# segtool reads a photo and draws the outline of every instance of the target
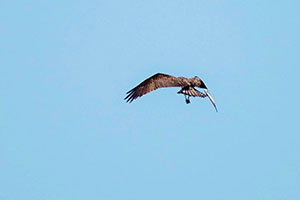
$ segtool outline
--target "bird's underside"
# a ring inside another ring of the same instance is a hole
[[[127,92],[127,96],[123,99],[130,103],[134,100],[150,92],[159,88],[170,87],[181,87],[181,90],[176,93],[180,94],[184,94],[185,98],[187,104],[190,103],[189,97],[203,97],[201,98],[209,97],[217,112],[217,110],[216,106],[214,102],[214,101],[208,91],[206,86],[202,80],[196,76],[194,78],[176,77],[165,74],[159,73],[158,73],[145,80],[137,86],[131,90]],[[200,92],[194,88],[197,87],[204,89],[205,93]]]
[[[189,97],[200,97],[204,98],[208,96],[207,95],[198,90],[191,86],[185,86],[187,87],[182,87],[180,91],[176,92],[179,94],[184,94],[187,105],[188,104],[190,103]]]

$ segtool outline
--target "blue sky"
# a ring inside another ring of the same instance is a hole
[[[53,200],[101,199],[105,200],[164,199],[253,200],[300,199],[300,168],[299,93],[300,1],[233,1],[172,0],[132,1],[1,1],[0,6],[1,53],[0,86],[1,121],[0,132],[0,200],[34,199]],[[158,72],[166,73],[176,76],[192,77],[196,75],[204,80],[217,104],[219,112],[215,112],[208,99],[192,98],[190,104],[186,106],[183,95],[177,95],[178,88],[161,89],[147,95],[130,104],[123,101],[126,92],[143,80]]]

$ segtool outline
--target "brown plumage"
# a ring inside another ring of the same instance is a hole
[[[186,99],[186,103],[190,103],[189,96],[196,97],[203,97],[201,98],[209,97],[215,108],[217,110],[216,106],[213,99],[212,98],[208,92],[207,88],[203,81],[199,78],[196,75],[194,78],[176,77],[165,74],[159,73],[158,73],[145,80],[137,86],[131,90],[127,92],[127,96],[123,99],[130,103],[137,98],[142,96],[150,92],[159,88],[168,87],[181,87],[181,90],[177,92],[183,95],[184,93],[184,95]],[[205,94],[195,89],[194,87],[204,88]]]

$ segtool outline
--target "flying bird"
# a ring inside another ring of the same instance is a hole
[[[201,97],[203,98],[208,97],[216,110],[217,111],[218,111],[215,103],[206,86],[202,80],[198,77],[196,76],[192,78],[179,77],[175,77],[170,75],[159,73],[158,73],[145,80],[134,88],[127,92],[127,96],[123,99],[130,103],[134,100],[150,92],[159,88],[170,87],[181,87],[181,89],[176,93],[185,95],[185,100],[188,105],[190,102],[189,98],[192,96],[193,97]],[[203,93],[194,88],[196,87],[204,89],[204,93]]]

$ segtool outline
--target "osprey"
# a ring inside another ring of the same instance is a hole
[[[217,108],[214,101],[207,88],[203,81],[198,77],[196,76],[192,78],[179,77],[175,77],[170,75],[159,73],[158,73],[145,80],[137,86],[131,90],[127,92],[127,96],[123,99],[130,103],[137,98],[142,96],[150,92],[159,88],[168,87],[181,87],[181,90],[176,93],[180,94],[184,94],[186,103],[189,104],[190,102],[189,98],[190,96],[195,97],[201,97],[203,98],[208,97],[213,105],[217,112]],[[205,93],[203,93],[195,89],[195,87],[202,88],[203,88]]]

